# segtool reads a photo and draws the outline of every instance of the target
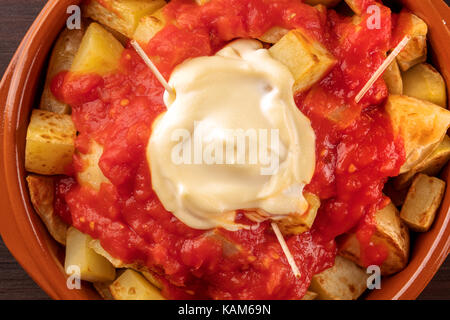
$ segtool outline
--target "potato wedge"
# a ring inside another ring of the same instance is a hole
[[[31,201],[34,208],[37,213],[46,226],[48,231],[54,239],[62,245],[66,245],[66,236],[68,225],[54,212],[53,201],[54,201],[55,187],[54,179],[51,177],[47,177],[35,175],[28,175],[26,179],[28,186]]]
[[[120,276],[110,285],[110,290],[115,300],[166,300],[161,294],[159,290],[154,287],[141,275],[134,270],[128,269]]]
[[[446,85],[442,76],[435,68],[428,64],[424,63],[415,66],[403,74],[403,83],[404,95],[431,102],[446,109],[447,101]]]
[[[406,161],[400,170],[400,174],[404,173],[409,171],[425,160],[439,145],[443,140],[450,125],[450,111],[449,111],[429,102],[424,101],[409,97],[396,95],[391,95],[388,99],[385,108],[391,120],[391,123],[395,134],[399,135],[403,138],[406,155]]]
[[[161,29],[163,29],[167,22],[163,12],[164,7],[159,9],[152,14],[145,16],[141,18],[135,32],[134,31],[133,39],[143,44],[147,44]]]
[[[297,214],[292,214],[285,218],[277,222],[281,232],[285,235],[297,235],[302,233],[310,229],[313,224],[317,214],[317,212],[321,204],[319,197],[311,193],[305,193],[304,196],[307,201],[309,205],[308,211],[301,215]]]
[[[158,9],[162,7],[167,3],[163,0],[92,0],[85,3],[83,10],[84,15],[93,19],[123,34],[129,38],[132,38],[141,17],[151,14]]]
[[[423,173],[432,176],[436,176],[450,159],[450,137],[446,135],[443,141],[441,142],[436,150],[422,162],[411,170],[393,179],[393,184],[397,190],[402,190],[408,188],[411,184],[414,177],[417,173]]]
[[[400,214],[401,218],[411,230],[418,232],[425,232],[429,230],[435,218],[438,209],[442,201],[444,195],[446,183],[440,179],[422,174],[418,174],[415,178],[408,193]]]
[[[321,80],[335,65],[337,61],[319,42],[308,39],[300,29],[290,31],[279,41],[269,49],[270,54],[276,59],[286,65],[294,76],[295,82],[293,88],[294,92],[300,92],[308,89],[317,82]]]
[[[375,216],[376,228],[374,235],[372,237],[372,241],[376,244],[382,244],[388,249],[388,256],[381,266],[381,271],[382,275],[390,275],[400,271],[407,265],[409,256],[409,247],[410,239],[408,230],[401,220],[397,209],[391,202],[383,209],[378,211]],[[351,260],[361,266],[365,267],[361,259],[359,242],[355,234],[346,234],[340,240],[339,255]]]
[[[421,19],[415,15],[410,13],[406,13],[402,12],[401,14],[405,14],[410,21],[409,25],[410,25],[409,29],[405,30],[406,34],[410,35],[411,39],[403,50],[398,54],[397,59],[398,63],[402,71],[406,71],[417,64],[425,62],[427,58],[427,39],[428,27],[426,23]]]
[[[77,172],[77,180],[80,185],[84,186],[88,186],[92,188],[97,191],[99,190],[102,183],[111,183],[108,178],[105,177],[98,164],[101,157],[103,153],[103,147],[95,141],[93,139],[90,144],[90,148],[89,153],[85,154],[79,154],[84,166],[84,170],[80,172]]]
[[[70,106],[56,98],[51,91],[51,83],[56,74],[61,72],[70,70],[72,63],[80,45],[85,31],[84,27],[81,29],[73,29],[75,30],[64,29],[59,36],[53,48],[50,59],[43,91],[40,102],[40,109],[62,114],[70,114]]]
[[[353,262],[337,255],[334,266],[312,277],[310,289],[317,293],[319,300],[356,300],[367,288],[367,281],[368,277],[367,273]]]
[[[307,4],[314,6],[317,5],[323,5],[329,8],[336,6],[341,0],[305,0],[304,2]]]
[[[383,75],[383,78],[386,83],[387,86],[390,94],[402,95],[403,93],[403,81],[399,66],[396,60],[394,60],[394,62],[388,67]]]
[[[67,166],[71,163],[75,147],[74,146],[76,131],[70,115],[64,115],[55,113],[48,111],[34,109],[32,113],[29,125],[27,131],[25,155],[25,167],[27,171],[45,175],[50,175],[63,174]]]
[[[89,244],[92,239],[89,235],[84,234],[75,228],[74,227],[70,227],[67,232],[65,265],[65,270],[69,270],[69,266],[78,266],[80,269],[80,275],[82,280],[93,282],[105,282],[115,280],[115,269],[111,263],[105,258],[97,253],[89,247]]]
[[[116,38],[97,23],[91,23],[86,32],[83,38],[79,49],[75,57],[70,70],[74,73],[83,74],[95,73],[100,75],[104,75],[112,72],[118,69],[121,56],[124,49],[120,42]]]

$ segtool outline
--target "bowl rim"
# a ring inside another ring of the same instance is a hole
[[[55,247],[55,242],[51,239],[42,223],[32,209],[24,179],[23,165],[20,161],[18,146],[18,129],[22,125],[19,120],[23,110],[32,108],[25,102],[30,99],[27,85],[33,77],[38,78],[33,72],[40,69],[35,57],[44,48],[39,43],[38,37],[43,26],[56,13],[71,4],[77,4],[81,1],[61,0],[49,0],[26,34],[11,61],[0,83],[0,109],[3,115],[0,125],[0,181],[5,181],[0,186],[2,212],[0,216],[0,233],[5,244],[16,259],[37,284],[53,299],[95,299],[99,296],[92,290],[69,290],[65,285],[66,277],[62,266],[55,263],[58,259],[50,248]],[[432,229],[423,236],[429,244],[425,254],[422,253],[424,248],[418,248],[420,258],[412,256],[414,264],[410,261],[406,269],[382,282],[382,290],[369,292],[367,299],[415,299],[420,294],[437,271],[449,253],[450,247],[450,166],[447,167],[442,176],[447,182],[445,198]],[[450,10],[445,11],[443,5],[447,7],[443,0],[420,0],[424,6],[431,6],[444,21],[450,21]],[[448,69],[444,76],[449,84]],[[447,38],[450,39],[450,34],[447,29]],[[386,291],[385,282],[390,291]]]

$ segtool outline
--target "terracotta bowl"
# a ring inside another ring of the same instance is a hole
[[[55,299],[95,299],[99,297],[89,285],[83,285],[83,290],[69,290],[66,285],[66,278],[63,267],[64,251],[50,236],[32,208],[25,183],[24,154],[26,131],[30,111],[35,105],[35,96],[40,84],[47,57],[53,43],[67,18],[66,9],[70,5],[81,1],[59,0],[50,0],[31,27],[14,56],[0,84],[0,107],[2,115],[0,131],[0,148],[1,152],[0,169],[0,230],[3,240],[18,262],[49,296]],[[373,291],[366,295],[366,299],[415,299],[426,286],[449,253],[450,239],[450,184],[448,183],[445,198],[438,216],[431,230],[416,237],[411,249],[411,261],[405,270],[391,277],[383,279],[381,290]],[[433,62],[443,74],[448,85],[450,82],[450,32],[445,23],[450,23],[450,8],[441,0],[403,0],[402,3],[427,22],[430,29],[430,38]],[[450,169],[444,170],[444,179],[450,183]]]

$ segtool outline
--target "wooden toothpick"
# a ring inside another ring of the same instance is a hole
[[[142,48],[135,40],[131,40],[131,44],[136,51],[146,64],[151,70],[154,74],[158,80],[164,87],[166,91],[170,94],[174,94],[174,91],[170,86],[163,76],[156,67],[150,59]]]
[[[299,270],[290,251],[278,226],[275,222],[272,222],[271,225],[274,232],[279,242],[286,257],[295,277],[299,279],[301,275]]]
[[[411,38],[411,37],[407,35],[402,40],[391,53],[386,59],[383,63],[372,76],[366,84],[361,90],[355,98],[356,103],[359,103],[364,96],[367,92],[377,80],[384,72],[408,43]]]

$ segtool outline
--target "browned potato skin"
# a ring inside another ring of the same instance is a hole
[[[383,210],[379,210],[375,216],[376,224],[376,231],[372,238],[372,242],[383,244],[388,250],[388,256],[380,268],[382,275],[390,275],[398,272],[405,268],[408,262],[410,241],[408,228],[403,223],[400,218],[397,208],[390,202]],[[346,234],[340,240],[339,256],[340,255],[358,264],[358,265],[363,266],[360,255],[360,247],[359,242],[355,234]]]
[[[318,293],[318,300],[355,300],[367,289],[367,280],[368,276],[366,272],[351,261],[339,256],[337,256],[333,267],[313,276],[310,288],[311,291]]]
[[[70,106],[63,102],[58,100],[52,93],[50,87],[54,76],[63,71],[69,71],[82,39],[85,31],[84,24],[83,24],[81,29],[73,29],[75,30],[64,29],[59,36],[55,44],[50,59],[45,84],[40,103],[40,109],[51,111],[60,114],[66,114],[70,113]]]
[[[53,203],[54,199],[55,187],[54,179],[51,177],[46,177],[32,174],[27,176],[26,180],[27,182],[31,201],[34,208],[37,213],[46,226],[48,231],[54,239],[62,245],[66,245],[66,234],[68,226],[54,211]]]
[[[400,216],[410,229],[417,232],[425,232],[429,230],[435,218],[438,209],[442,201],[445,190],[445,182],[437,178],[428,176],[423,174],[419,174],[415,178],[406,198],[405,202],[402,208]]]

